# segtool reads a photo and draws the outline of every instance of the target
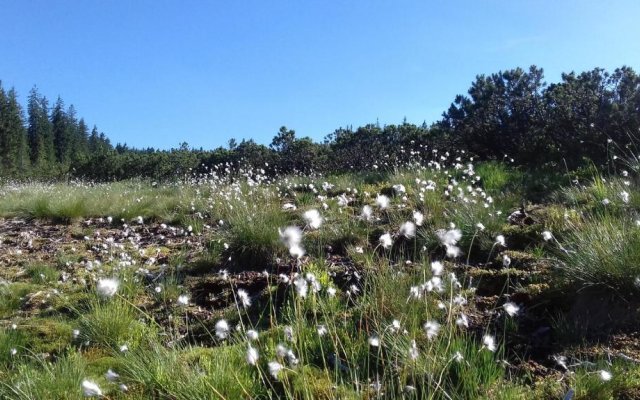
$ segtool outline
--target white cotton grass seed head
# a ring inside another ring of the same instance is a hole
[[[373,218],[373,210],[371,206],[367,205],[364,205],[361,212],[361,216],[364,220],[368,221],[371,221]]]
[[[422,226],[422,225],[424,222],[424,215],[419,211],[414,211],[413,213],[413,217],[414,221],[417,226]]]
[[[542,236],[545,241],[548,241],[552,239],[553,238],[553,234],[549,231],[547,230],[542,232]]]
[[[508,302],[504,304],[503,303],[503,308],[508,315],[512,317],[517,315],[521,308],[514,303],[512,302]]]
[[[458,246],[452,245],[445,245],[446,253],[446,257],[455,259],[461,255],[461,250]]]
[[[288,247],[290,253],[293,257],[300,258],[305,254],[305,252],[301,245],[302,237],[302,231],[299,227],[295,226],[289,226],[283,230],[279,228],[278,230],[281,241]]]
[[[380,345],[380,339],[378,335],[374,334],[368,338],[368,342],[370,346],[375,347],[379,347]]]
[[[287,348],[284,344],[280,343],[276,346],[276,356],[281,359],[286,357],[288,349]]]
[[[433,275],[436,276],[441,276],[443,272],[444,268],[442,262],[438,261],[433,261],[435,262],[431,262],[431,270]]]
[[[268,367],[269,373],[275,378],[273,379],[278,379],[278,376],[281,370],[284,368],[283,365],[276,361],[271,361],[268,363]]]
[[[322,224],[323,220],[318,210],[314,209],[313,209],[306,211],[303,215],[303,217],[308,226],[312,229],[319,229]]]
[[[286,340],[291,341],[293,341],[294,336],[294,332],[292,327],[288,325],[284,327],[283,332],[286,339]]]
[[[606,382],[611,380],[613,376],[612,375],[609,371],[604,370],[600,370],[598,373],[601,380]]]
[[[419,356],[419,352],[416,341],[412,339],[411,344],[409,351],[409,357],[413,360],[415,361]]]
[[[416,234],[416,226],[413,222],[409,221],[408,221],[406,222],[405,222],[400,226],[399,233],[402,236],[409,239],[414,238]]]
[[[468,328],[469,326],[469,324],[468,317],[463,313],[462,312],[456,320],[456,325],[461,328]]]
[[[109,370],[105,373],[105,377],[108,381],[113,382],[117,380],[120,376],[120,375],[115,372],[111,369],[107,369]]]
[[[181,295],[177,298],[177,303],[180,305],[185,306],[189,304],[189,296],[185,294]]]
[[[296,258],[297,259],[299,259],[305,255],[305,251],[303,247],[299,245],[295,245],[289,248],[290,255]]]
[[[463,306],[467,304],[467,300],[463,295],[457,294],[452,300],[453,304],[460,306]]]
[[[259,356],[258,352],[254,347],[250,346],[249,345],[246,356],[246,360],[248,364],[254,366],[256,365],[259,358]]]
[[[294,204],[290,203],[286,203],[282,206],[282,210],[286,211],[289,210],[294,210],[294,212],[297,208]]]
[[[240,304],[243,308],[247,308],[251,306],[251,300],[247,292],[243,289],[239,289],[237,292],[237,296]]]
[[[221,319],[215,324],[215,328],[216,336],[220,339],[225,339],[229,336],[230,327],[227,321],[223,319]]]
[[[503,254],[503,267],[508,268],[511,264],[511,259],[507,254]]]
[[[436,337],[439,332],[441,326],[438,322],[434,321],[427,321],[423,326],[424,329],[428,339],[431,340]]]
[[[507,247],[506,246],[505,236],[503,235],[497,235],[496,238],[496,245],[499,245],[503,247]]]
[[[286,353],[286,358],[288,363],[292,366],[296,366],[299,362],[299,361],[292,350],[290,349],[288,349]]]
[[[253,330],[248,330],[246,333],[247,338],[251,341],[257,341],[259,337],[259,333],[255,330],[251,329]]]
[[[82,381],[81,386],[83,393],[85,397],[98,397],[103,395],[102,391],[98,385],[94,382],[86,379]]]
[[[114,278],[104,278],[99,280],[98,279],[97,287],[97,291],[100,296],[105,297],[113,297],[117,291],[119,286],[119,281]]]
[[[398,194],[402,194],[406,193],[406,189],[404,185],[400,184],[397,184],[392,186],[393,190]]]
[[[462,238],[462,234],[461,230],[457,229],[452,225],[452,228],[448,230],[440,229],[435,232],[442,245],[444,245],[446,249],[446,253],[447,257],[452,258],[456,258],[461,254],[461,250],[456,245],[458,241]]]
[[[379,239],[380,245],[385,249],[390,249],[393,243],[391,235],[388,233],[384,233],[386,234],[381,235]]]
[[[410,287],[409,295],[409,299],[414,299],[418,300],[421,299],[423,294],[424,290],[422,286],[414,286]]]
[[[630,199],[630,197],[629,193],[625,191],[621,191],[619,194],[619,196],[621,199],[623,203],[628,204]]]
[[[385,209],[389,207],[389,205],[390,201],[388,197],[384,195],[378,195],[376,198],[376,205],[381,209]]]
[[[494,337],[490,335],[485,335],[483,338],[483,347],[492,352],[495,352],[497,348],[496,346]]]
[[[280,238],[285,245],[290,248],[301,243],[302,239],[302,231],[299,227],[295,226],[290,226],[283,229],[278,229]]]
[[[308,283],[301,275],[294,280],[294,285],[297,295],[301,297],[302,298],[306,298],[306,297],[308,293]]]
[[[400,321],[396,319],[394,319],[390,327],[392,332],[396,332],[400,330],[401,325]]]

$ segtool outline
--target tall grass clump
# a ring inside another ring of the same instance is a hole
[[[121,365],[120,373],[129,386],[139,391],[144,398],[167,398],[180,400],[203,399],[223,399],[266,398],[266,388],[262,387],[259,377],[246,364],[244,357],[245,350],[240,346],[228,346],[208,349],[178,346],[168,349],[157,342],[151,341],[136,349],[118,356],[119,365]]]
[[[274,264],[275,259],[286,254],[279,242],[278,227],[287,226],[294,216],[282,212],[278,205],[266,204],[261,209],[255,210],[247,209],[230,216],[229,225],[229,246],[227,254],[230,258],[231,269],[240,269],[247,270],[256,269],[261,270]]]
[[[86,360],[76,351],[58,358],[55,362],[34,358],[31,363],[20,364],[17,370],[10,378],[0,383],[0,397],[8,399],[22,400],[41,399],[60,399],[79,400],[84,398],[81,388],[81,382],[86,376]]]
[[[119,297],[107,300],[96,298],[88,304],[88,310],[77,310],[80,336],[84,340],[107,349],[119,349],[123,346],[132,347],[140,343],[142,339],[154,333],[152,326],[140,321],[145,317],[127,301]]]
[[[31,283],[21,282],[15,282],[11,283],[7,282],[0,282],[0,317],[6,317],[10,315],[21,307],[25,300],[25,296],[33,291],[37,287]]]
[[[2,328],[0,331],[0,368],[8,368],[19,358],[25,355],[28,339],[23,332],[10,328]]]
[[[498,193],[503,192],[508,189],[515,189],[521,186],[521,180],[523,179],[523,175],[520,171],[510,168],[503,163],[493,162],[485,162],[479,164],[476,168],[476,173],[482,178],[481,181],[483,187],[487,192]]]
[[[620,219],[606,214],[594,217],[580,226],[566,232],[563,238],[563,244],[558,252],[559,257],[562,262],[558,270],[567,282],[576,283],[581,286],[593,286],[606,287],[624,293],[637,292],[640,288],[640,230],[635,222],[624,219]]]

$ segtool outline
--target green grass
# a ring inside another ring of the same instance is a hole
[[[15,282],[13,283],[0,283],[0,316],[5,317],[3,318],[9,317],[21,307],[25,300],[25,296],[32,292],[37,286],[29,283],[21,282]]]
[[[640,229],[634,222],[606,215],[592,217],[578,228],[565,233],[563,250],[558,250],[558,256],[562,261],[559,270],[563,279],[584,286],[603,286],[625,294],[636,292],[640,290],[636,280],[640,275]]]
[[[210,349],[183,347],[168,349],[152,342],[135,350],[119,356],[122,377],[133,390],[138,390],[146,398],[158,397],[186,400],[192,399],[255,398],[267,393],[266,388],[261,387],[256,371],[248,367],[244,361],[244,349],[240,346],[232,346]]]
[[[6,380],[0,384],[0,395],[5,398],[25,400],[32,399],[80,399],[84,398],[81,388],[81,381],[86,378],[87,362],[79,353],[71,353],[53,362],[34,359],[27,363],[19,365],[16,371],[10,375],[10,380]]]
[[[409,399],[522,399],[561,398],[572,388],[579,399],[631,398],[638,391],[639,371],[635,363],[592,356],[571,367],[572,374],[550,367],[548,376],[515,368],[530,356],[545,364],[555,352],[572,351],[572,346],[606,346],[607,333],[626,334],[638,315],[614,306],[619,299],[629,308],[636,304],[640,271],[639,191],[634,180],[581,172],[579,185],[570,183],[570,174],[558,171],[522,171],[500,163],[479,163],[472,171],[465,160],[455,162],[378,172],[320,177],[283,177],[264,183],[219,179],[154,185],[143,180],[105,184],[78,183],[7,185],[1,188],[0,217],[25,219],[45,225],[62,222],[61,236],[35,238],[33,249],[26,248],[21,237],[2,237],[3,252],[0,292],[0,398],[82,398],[81,381],[94,380],[109,399],[221,399],[261,398],[322,399],[404,398]],[[301,227],[306,255],[295,260],[279,238],[278,229],[289,226]],[[449,259],[435,232],[453,227],[461,230],[460,257]],[[551,328],[549,347],[532,345],[526,332],[532,325]],[[121,282],[115,295],[108,298],[96,295],[96,281],[113,276]],[[511,225],[506,217],[523,204],[532,213],[532,225]],[[414,210],[425,215],[413,238],[399,236],[400,225],[413,219]],[[318,230],[307,227],[302,214],[311,208],[319,211],[324,221]],[[220,318],[226,318],[232,328],[226,339],[216,338],[215,325]],[[250,289],[252,305],[246,309],[236,303],[239,289]],[[520,314],[509,318],[501,306],[510,299],[522,306]],[[307,285],[306,297],[296,293],[296,285],[282,283],[279,274]],[[441,324],[437,335],[428,338],[424,325],[427,320]],[[256,365],[249,365],[245,358],[250,345],[260,354]],[[377,194],[389,195],[390,206],[382,211],[375,203]],[[392,235],[393,245],[385,250],[378,241],[383,232]],[[441,278],[432,274],[431,261],[444,262]],[[360,217],[364,204],[373,207],[373,218],[368,221]],[[252,280],[264,270],[270,275],[251,291]],[[496,349],[491,352],[483,343],[484,335],[495,337]],[[269,363],[277,361],[285,367],[274,377],[269,370]],[[104,375],[109,368],[121,375],[110,383]],[[610,370],[614,378],[604,382],[597,371]],[[250,343],[246,331],[259,330],[259,339]],[[495,244],[499,233],[505,236],[507,248]],[[226,282],[217,273],[224,268],[232,275]],[[344,193],[351,201],[342,206],[336,198]],[[511,267],[503,267],[503,255],[511,255]],[[179,295],[190,295],[188,304],[178,304]],[[554,238],[545,242],[541,234],[548,229]],[[285,203],[296,204],[297,210],[282,210]],[[277,346],[283,345],[292,353],[283,356]],[[622,201],[621,191],[629,192],[629,201]],[[401,183],[406,193],[392,189]]]
[[[112,299],[95,299],[89,303],[86,312],[79,311],[78,326],[80,333],[79,338],[95,345],[108,349],[118,349],[122,346],[135,347],[148,335],[153,333],[154,326],[145,324],[139,320],[144,316],[128,302],[122,298],[117,297]]]
[[[59,278],[60,274],[58,270],[51,266],[44,264],[37,263],[28,266],[26,270],[27,273],[31,278],[34,283],[43,284],[56,282]]]

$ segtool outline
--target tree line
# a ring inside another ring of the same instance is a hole
[[[51,108],[48,99],[40,94],[35,87],[30,91],[27,102],[27,116],[26,120],[15,89],[5,90],[0,83],[0,176],[12,178],[57,178],[68,174],[76,167],[98,155],[113,152],[113,147],[104,133],[99,133],[95,125],[91,131],[83,118],[78,118],[74,106],[65,107],[64,101],[59,97]]]
[[[0,82],[0,176],[15,178],[82,178],[101,181],[146,177],[156,179],[170,179],[218,170],[222,173],[229,165],[262,168],[267,173],[304,173],[393,168],[405,162],[432,159],[436,151],[466,151],[481,159],[500,160],[507,158],[524,167],[552,166],[575,168],[586,164],[605,165],[615,147],[618,152],[634,151],[640,131],[640,77],[631,67],[621,67],[610,73],[601,68],[579,73],[564,73],[558,83],[546,84],[542,68],[532,66],[527,70],[518,68],[476,77],[466,95],[458,95],[439,121],[432,124],[415,125],[405,121],[397,125],[370,124],[356,128],[350,127],[336,129],[320,144],[307,137],[297,137],[296,132],[283,126],[275,135],[270,145],[259,144],[252,140],[230,141],[227,146],[211,150],[192,149],[185,143],[176,149],[166,150],[129,148],[126,144],[112,145],[107,137],[94,126],[90,133],[84,119],[78,118],[73,105],[66,108],[60,97],[51,108],[47,99],[34,88],[29,94],[26,119],[13,88],[5,92]]]

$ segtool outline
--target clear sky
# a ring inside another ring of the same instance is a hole
[[[267,145],[282,125],[319,141],[340,126],[401,123],[404,118],[416,124],[436,121],[458,93],[465,93],[476,75],[533,64],[544,68],[547,82],[558,81],[561,71],[582,71],[598,66],[611,70],[626,64],[640,71],[640,1],[564,0],[364,1],[264,1],[112,0],[108,1],[0,0],[0,79],[5,87],[16,87],[23,105],[33,84],[53,102],[59,94],[68,105],[72,103],[90,125],[96,124],[113,141],[136,147],[171,148],[186,140],[192,148],[225,146],[230,138],[250,138]]]

